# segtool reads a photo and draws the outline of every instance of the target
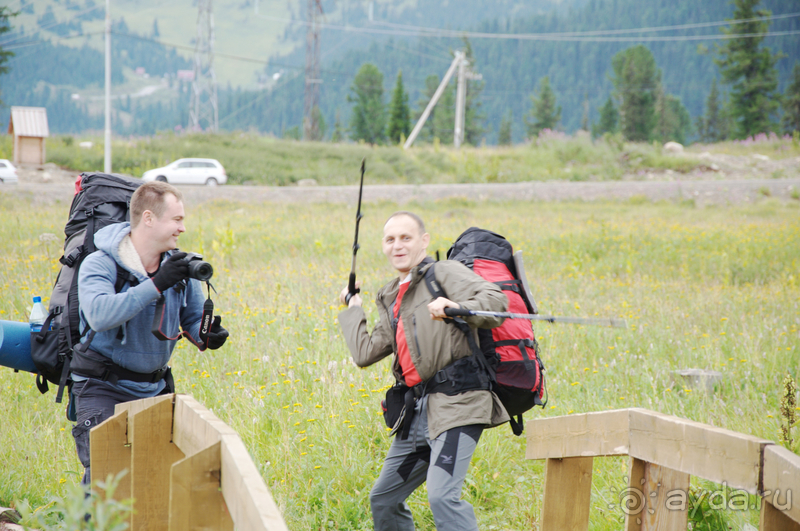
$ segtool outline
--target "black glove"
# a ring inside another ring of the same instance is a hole
[[[157,289],[161,293],[183,280],[189,278],[189,263],[183,260],[187,256],[187,252],[179,252],[172,255],[166,262],[162,263],[159,270],[152,279]]]
[[[224,345],[229,335],[228,331],[225,328],[221,327],[221,316],[215,316],[207,335],[207,347],[212,350],[218,349]]]

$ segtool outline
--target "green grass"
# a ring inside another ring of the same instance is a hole
[[[663,153],[659,146],[624,143],[618,138],[592,141],[589,137],[555,138],[528,145],[482,148],[465,147],[461,150],[435,145],[420,144],[408,150],[395,146],[373,146],[349,143],[300,142],[241,132],[176,136],[167,132],[150,138],[113,141],[112,166],[115,171],[140,177],[143,172],[183,157],[207,157],[221,160],[232,184],[291,185],[302,179],[314,178],[320,185],[356,184],[358,180],[358,170],[362,158],[368,157],[368,182],[375,184],[461,183],[500,183],[559,180],[586,181],[619,180],[627,173],[638,179],[647,172],[663,175],[666,170],[689,172],[701,164],[697,159]],[[102,138],[52,137],[47,140],[47,160],[76,171],[102,171],[104,152]],[[12,150],[11,137],[0,135],[0,158],[10,158]],[[95,143],[91,149],[78,148],[78,142],[92,139]]]
[[[536,332],[548,368],[548,408],[527,413],[527,419],[630,407],[646,408],[778,441],[781,383],[787,372],[799,378],[800,204],[766,199],[757,205],[696,209],[689,203],[477,203],[462,199],[407,205],[422,215],[433,235],[430,251],[446,249],[462,230],[474,225],[498,231],[525,252],[529,280],[543,314],[622,317],[630,324],[628,329],[536,324]],[[187,205],[187,229],[180,247],[202,253],[215,266],[216,306],[232,336],[221,350],[201,354],[183,340],[172,357],[178,391],[191,394],[239,433],[292,530],[371,529],[368,495],[389,445],[378,407],[383,390],[392,383],[388,360],[366,369],[354,368],[337,326],[337,296],[349,274],[354,212],[346,206],[213,203]],[[69,424],[52,393],[40,397],[32,376],[0,368],[2,443],[0,447],[0,505],[9,506],[24,498],[37,507],[81,479]],[[25,321],[32,295],[49,295],[61,254],[58,242],[39,242],[42,232],[61,234],[70,198],[49,207],[0,194],[0,319]],[[537,524],[542,500],[543,462],[525,461],[525,441],[503,426],[484,433],[467,478],[464,496],[475,505],[481,529],[531,529]],[[367,302],[392,275],[379,246],[381,223],[398,206],[386,202],[365,204],[357,269]],[[591,530],[620,529],[619,495],[626,486],[627,458],[598,458],[594,460]],[[670,371],[683,368],[713,369],[724,373],[719,391],[709,395],[673,384]],[[420,530],[434,529],[423,488],[409,499]],[[758,522],[758,512],[725,511],[724,518],[735,525]],[[376,319],[375,303],[365,304],[370,324]],[[705,483],[694,481],[695,488],[711,488]],[[368,147],[348,146],[355,153]]]
[[[796,135],[792,138],[776,138],[768,139],[763,136],[759,136],[757,140],[733,141],[726,141],[713,144],[696,144],[690,147],[690,151],[699,153],[706,151],[713,153],[741,156],[764,155],[774,159],[779,159],[792,158],[800,156],[800,137]],[[772,176],[776,178],[780,176]]]

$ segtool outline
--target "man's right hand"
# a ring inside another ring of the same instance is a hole
[[[350,307],[357,306],[362,306],[362,300],[359,294],[354,294],[350,299],[349,303],[346,302],[346,297],[349,292],[349,288],[345,287],[340,294],[340,303],[343,305],[347,304],[349,308]],[[356,281],[356,287],[359,288],[360,286],[360,282]]]
[[[167,261],[161,264],[159,270],[152,279],[157,289],[161,293],[183,280],[189,278],[189,263],[183,260],[187,254],[186,252],[178,252],[169,257]]]

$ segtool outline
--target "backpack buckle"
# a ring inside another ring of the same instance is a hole
[[[447,381],[448,379],[447,375],[444,370],[439,370],[434,376],[434,382],[437,384],[441,384]]]

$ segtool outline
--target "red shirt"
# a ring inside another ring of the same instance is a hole
[[[397,325],[396,338],[398,353],[398,358],[402,373],[403,378],[407,386],[413,387],[422,381],[412,361],[405,335],[402,318],[400,318]],[[394,306],[394,318],[398,318],[401,301],[411,282],[405,282],[400,285],[397,299]]]

